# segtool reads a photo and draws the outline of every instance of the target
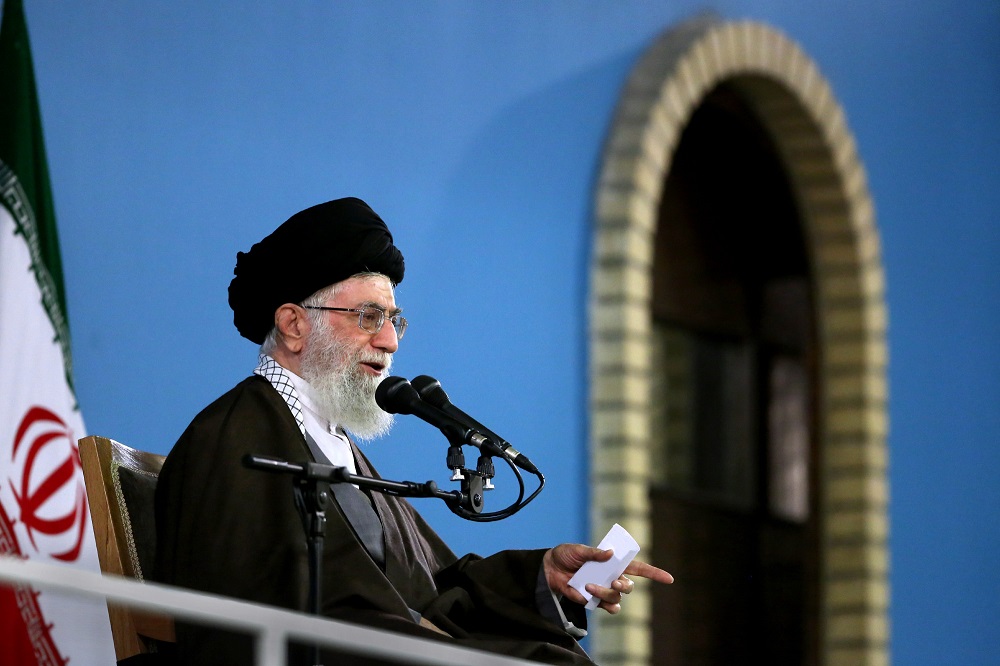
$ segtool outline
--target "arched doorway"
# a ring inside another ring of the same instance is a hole
[[[885,317],[877,234],[863,172],[840,109],[814,64],[788,39],[762,24],[695,21],[663,35],[637,66],[624,93],[608,145],[599,186],[591,310],[592,530],[596,540],[616,521],[626,525],[650,554],[665,553],[679,583],[655,593],[641,586],[612,623],[596,616],[594,650],[599,663],[741,663],[719,647],[719,636],[745,635],[743,654],[773,663],[882,663],[888,659],[885,432]]]

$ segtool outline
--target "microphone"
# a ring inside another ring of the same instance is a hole
[[[517,450],[508,442],[451,403],[447,394],[443,389],[439,381],[424,374],[413,379],[410,385],[421,399],[456,421],[489,437],[498,445],[504,456],[523,469],[533,474],[539,474],[537,467],[524,455]]]
[[[394,414],[414,415],[441,430],[451,442],[459,441],[463,443],[468,443],[480,448],[485,448],[493,454],[499,453],[498,449],[494,453],[496,446],[486,435],[450,416],[428,403],[424,402],[407,379],[396,376],[389,376],[380,383],[375,392],[376,403],[384,411]]]

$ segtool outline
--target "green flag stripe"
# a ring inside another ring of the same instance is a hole
[[[14,219],[17,233],[23,235],[28,246],[33,270],[42,295],[42,303],[55,330],[57,341],[62,349],[67,382],[72,390],[72,365],[63,274],[36,87],[22,0],[4,0],[0,30],[0,194],[2,202]]]

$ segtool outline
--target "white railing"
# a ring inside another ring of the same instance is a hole
[[[164,613],[189,621],[243,631],[256,636],[256,666],[285,666],[287,640],[343,649],[373,657],[392,659],[404,663],[449,666],[531,666],[531,662],[313,616],[263,605],[148,582],[142,583],[120,577],[0,555],[0,584],[29,585],[37,589],[110,601],[137,608]]]

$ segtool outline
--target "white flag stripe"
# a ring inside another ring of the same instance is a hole
[[[93,571],[99,571],[93,532],[85,505],[82,474],[75,449],[77,439],[85,434],[84,424],[66,380],[63,352],[44,306],[25,236],[16,232],[15,222],[6,207],[0,207],[0,378],[0,501],[13,523],[13,531],[23,555],[40,561],[59,562]],[[44,592],[36,597],[46,624],[51,625],[51,637],[61,657],[76,665],[115,663],[106,605]],[[34,418],[24,422],[35,407]]]

